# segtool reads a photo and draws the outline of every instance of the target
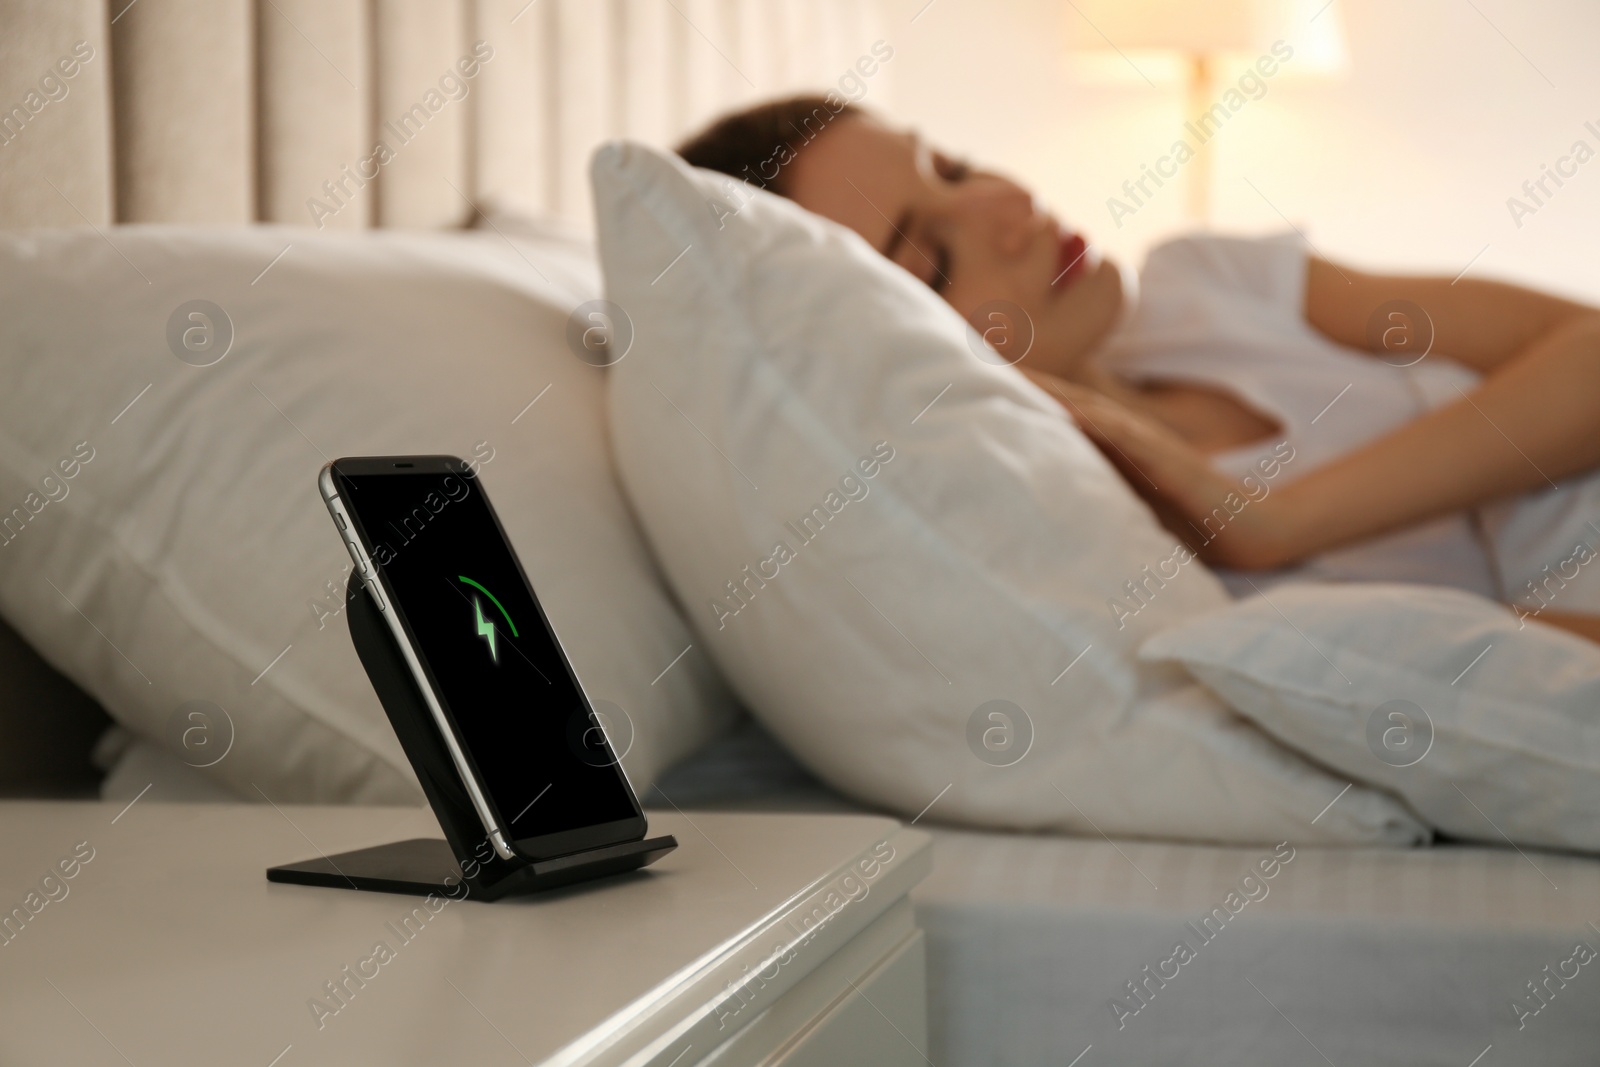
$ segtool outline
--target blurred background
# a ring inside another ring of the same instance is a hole
[[[1593,301],[1600,300],[1600,160],[1563,165],[1578,172],[1536,206],[1523,189],[1583,141],[1600,153],[1600,4],[1579,0],[1318,0],[1259,5],[1257,50],[1224,55],[1213,64],[1211,101],[1276,38],[1294,45],[1297,54],[1211,138],[1211,226],[1252,235],[1297,225],[1326,256],[1374,267],[1436,271],[1521,279]],[[1071,0],[882,0],[882,33],[896,48],[886,92],[866,98],[945,145],[1013,173],[1111,254],[1136,263],[1148,247],[1190,226],[1184,191],[1169,182],[1117,228],[1106,203],[1180,137],[1190,93],[1181,65],[1119,37],[1119,30],[1157,38],[1173,20],[1170,4]],[[1202,16],[1186,29],[1204,49],[1208,25],[1237,19],[1236,4],[1200,1],[1178,5]],[[1332,30],[1342,39],[1342,60],[1306,54]],[[1106,45],[1091,23],[1127,53],[1148,81]],[[1514,195],[1536,210],[1515,220],[1507,202]],[[1197,159],[1181,169],[1180,186],[1204,161]]]

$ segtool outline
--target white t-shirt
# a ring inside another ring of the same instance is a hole
[[[1184,381],[1227,392],[1284,427],[1278,436],[1213,457],[1218,468],[1241,478],[1249,473],[1268,493],[1437,407],[1457,400],[1477,384],[1479,374],[1434,352],[1408,368],[1332,342],[1307,323],[1302,310],[1308,257],[1298,236],[1259,239],[1198,236],[1175,240],[1155,248],[1141,273],[1136,301],[1104,352],[1105,365],[1131,381]],[[1424,523],[1325,554],[1285,572],[1268,575],[1221,575],[1237,594],[1284,579],[1392,581],[1450,585],[1536,610],[1600,611],[1600,474],[1589,474],[1528,495]],[[1293,458],[1282,463],[1284,441],[1293,449]]]

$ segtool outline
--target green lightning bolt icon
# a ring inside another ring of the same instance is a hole
[[[481,609],[481,604],[475,597],[473,601],[475,612],[477,633],[485,638],[488,644],[492,659],[496,664],[498,661],[497,654],[496,633],[493,623],[485,619]]]

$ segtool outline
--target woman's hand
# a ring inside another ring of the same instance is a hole
[[[1030,378],[1058,397],[1071,417],[1153,509],[1162,523],[1208,564],[1243,570],[1269,569],[1286,563],[1291,535],[1284,518],[1267,505],[1268,493],[1263,482],[1252,491],[1241,482],[1214,469],[1208,457],[1169,429],[1099,392],[1046,374],[1027,372]]]

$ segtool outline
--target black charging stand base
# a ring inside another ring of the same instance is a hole
[[[437,838],[415,838],[267,869],[268,880],[274,882],[416,895],[467,896],[485,900],[545,890],[645,867],[677,847],[674,837],[667,836],[613,845],[549,859],[528,862],[491,887],[472,888],[447,841]]]
[[[404,840],[267,869],[267,879],[274,882],[417,895],[434,895],[490,901],[619,874],[649,865],[678,847],[672,835],[614,844],[558,856],[505,860],[494,851],[439,732],[384,619],[354,573],[347,588],[346,614],[356,651],[414,769],[445,836]]]

